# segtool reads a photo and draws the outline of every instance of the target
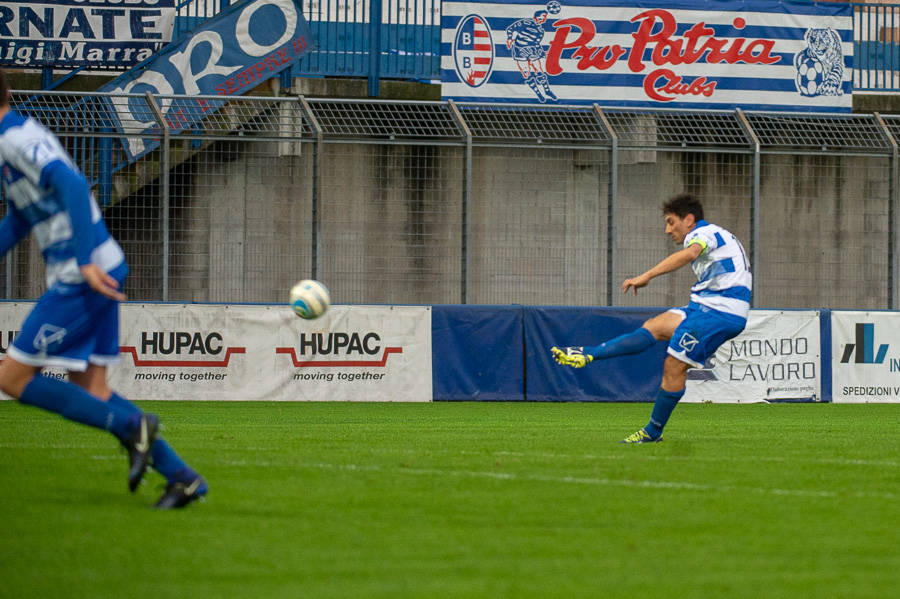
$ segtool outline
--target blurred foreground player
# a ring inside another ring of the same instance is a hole
[[[701,368],[722,344],[742,332],[745,328],[751,300],[752,278],[746,252],[736,237],[725,229],[705,221],[702,203],[690,194],[681,194],[672,198],[663,205],[666,234],[683,247],[637,277],[626,279],[621,286],[624,293],[644,287],[655,277],[677,270],[690,263],[698,280],[691,288],[690,302],[687,306],[671,309],[648,320],[638,329],[594,347],[551,348],[552,355],[559,364],[580,368],[597,359],[613,357],[641,352],[660,339],[668,341],[667,355],[663,367],[663,378],[649,422],[646,426],[622,440],[623,443],[661,442],[663,429],[676,405],[685,392],[687,370],[691,367]]]
[[[205,479],[185,464],[165,441],[158,437],[158,416],[146,413],[107,386],[107,366],[118,360],[118,303],[126,298],[120,289],[128,272],[123,250],[109,234],[87,182],[54,135],[34,119],[24,117],[10,108],[10,89],[5,73],[0,69],[0,167],[9,209],[0,223],[0,256],[4,255],[32,230],[45,259],[47,288],[21,326],[21,330],[0,365],[0,390],[24,403],[56,413],[67,419],[111,432],[129,452],[128,487],[134,492],[150,464],[167,479],[167,488],[155,506],[163,510],[185,506],[209,491]],[[68,371],[69,382],[40,375],[44,367],[62,367]]]

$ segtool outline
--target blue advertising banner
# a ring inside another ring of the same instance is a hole
[[[710,0],[700,3],[688,0],[658,0],[654,2],[610,0],[551,0],[545,4],[516,0],[466,1],[444,0],[442,16],[442,95],[446,100],[499,102],[711,109],[745,109],[844,112],[852,110],[853,37],[851,4],[833,3]]]
[[[649,318],[659,313],[660,309],[644,308],[530,307],[524,311],[526,381],[526,398],[531,401],[602,401],[635,402],[653,401],[662,379],[662,366],[666,356],[666,342],[658,342],[641,353],[613,358],[581,369],[575,369],[558,365],[553,359],[550,352],[551,347],[596,345],[623,334],[632,332]]]
[[[171,39],[175,13],[175,0],[72,0],[44,0],[36,3],[23,0],[4,0],[0,6],[0,65],[4,66],[37,68],[44,67],[68,68],[127,69],[148,58]]]
[[[298,0],[248,0],[232,6],[131,71],[103,86],[99,91],[123,94],[186,95],[221,95],[224,100],[181,99],[163,102],[162,109],[173,134],[192,128],[210,113],[219,109],[229,97],[243,94],[288,68],[313,48],[313,41]],[[143,98],[110,99],[118,120],[116,129],[125,134],[149,134],[158,130],[158,124]],[[158,146],[158,140],[139,137],[126,137],[123,142],[125,151],[132,161]],[[121,123],[128,122],[127,132]]]
[[[520,401],[525,399],[523,306],[474,306],[434,305],[432,311],[432,368],[434,401],[458,401],[462,400],[495,401]]]

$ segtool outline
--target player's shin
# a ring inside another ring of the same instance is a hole
[[[126,410],[98,399],[73,383],[42,376],[35,376],[26,386],[19,398],[21,403],[38,407],[59,414],[67,419],[111,432],[121,440],[127,439],[133,432],[139,417]]]
[[[660,388],[652,411],[649,423],[644,428],[650,436],[657,439],[661,434],[675,407],[684,394],[686,390],[674,391],[667,391]]]
[[[163,438],[157,437],[151,449],[151,466],[170,482],[177,481],[191,480],[197,475],[180,457],[168,443]],[[113,392],[109,400],[110,404],[130,413],[140,414],[141,410],[134,403],[115,392]]]
[[[613,358],[617,356],[638,353],[652,346],[656,340],[652,333],[647,329],[640,327],[634,331],[620,336],[599,345],[590,347],[586,346],[582,350],[586,355],[590,355],[595,359]]]

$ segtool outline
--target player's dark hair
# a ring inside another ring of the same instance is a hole
[[[0,67],[0,107],[6,107],[9,103],[10,87],[5,71]]]
[[[663,214],[673,214],[682,219],[689,214],[694,215],[696,221],[704,220],[704,212],[701,202],[694,196],[688,193],[684,193],[673,197],[663,204]]]

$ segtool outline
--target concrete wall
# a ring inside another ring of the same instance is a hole
[[[748,154],[627,149],[620,151],[615,251],[617,268],[613,282],[606,276],[609,152],[600,150],[475,147],[473,153],[469,289],[469,303],[604,305],[608,283],[617,289],[624,278],[639,274],[677,248],[665,234],[660,204],[674,193],[689,191],[704,199],[708,219],[733,231],[750,251],[752,157]],[[319,192],[321,268],[317,276],[332,289],[335,301],[351,303],[459,303],[462,283],[464,151],[459,147],[327,143],[324,147]],[[281,302],[294,281],[312,276],[313,145],[304,143],[299,155],[284,155],[278,142],[231,139],[212,143],[173,170],[170,180],[170,299],[178,301]],[[758,264],[753,264],[757,307],[888,308],[889,160],[885,157],[799,155],[762,155]],[[162,229],[157,181],[105,212],[111,229],[125,247],[132,270],[128,291],[133,300],[161,300]],[[614,293],[614,306],[665,306],[686,304],[693,274],[686,269],[655,281],[636,296]],[[17,254],[13,297],[33,297],[40,291],[43,273],[36,253],[23,247]]]
[[[460,300],[461,231],[463,168],[462,148],[434,146],[393,145],[325,144],[320,203],[321,216],[322,282],[335,287],[336,297],[349,302],[386,303],[454,303]]]

